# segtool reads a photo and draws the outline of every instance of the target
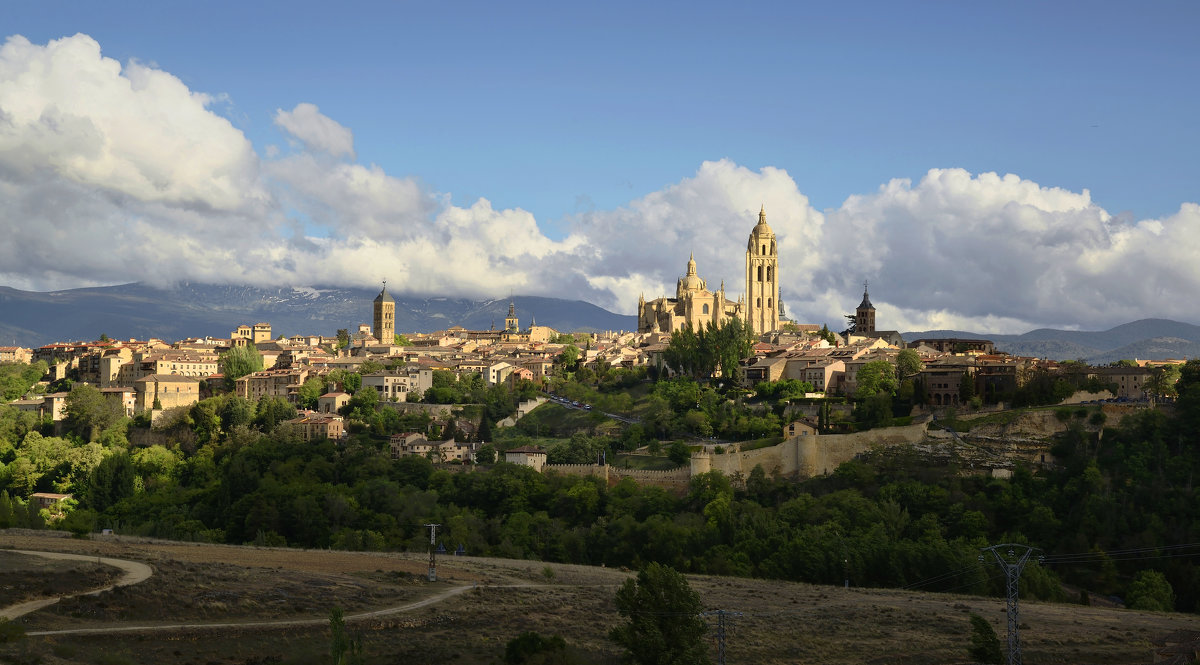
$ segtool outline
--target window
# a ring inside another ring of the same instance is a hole
[[[702,307],[702,313],[704,314],[708,314],[709,312],[709,305],[705,303]]]
[[[767,303],[767,308],[770,309],[772,308],[772,298],[768,298]]]
[[[761,308],[762,303],[761,298],[757,298],[756,301],[756,307]]]
[[[764,244],[762,247],[761,254],[765,254],[767,253],[766,249],[766,245]]]
[[[766,271],[766,278],[768,282],[772,281],[772,268],[771,266],[767,266]]]
[[[757,269],[757,281],[762,282],[763,280],[763,266],[759,265]]]

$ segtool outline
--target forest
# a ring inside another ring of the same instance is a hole
[[[1176,404],[1141,411],[1114,427],[1064,411],[1069,426],[1052,448],[1058,465],[1038,470],[1018,467],[1009,480],[973,474],[953,460],[933,464],[914,449],[892,449],[846,463],[829,476],[800,481],[769,476],[760,466],[743,478],[710,473],[695,477],[682,495],[624,480],[610,487],[594,478],[565,477],[508,464],[440,465],[419,457],[390,458],[385,433],[396,428],[429,426],[428,417],[383,423],[362,397],[354,434],[343,442],[305,442],[287,422],[295,408],[281,400],[247,401],[229,394],[212,397],[155,423],[121,417],[87,386],[75,386],[68,398],[67,428],[58,437],[30,414],[0,405],[0,526],[53,527],[84,534],[100,528],[171,539],[363,550],[425,550],[427,522],[441,523],[443,546],[473,554],[640,568],[653,561],[682,571],[859,586],[1002,594],[1003,575],[979,559],[980,549],[999,543],[1024,543],[1042,550],[1044,563],[1027,567],[1021,581],[1023,596],[1086,604],[1094,596],[1116,596],[1132,607],[1196,612],[1200,601],[1200,544],[1194,486],[1200,466],[1200,361],[1190,361],[1179,375]],[[638,425],[601,435],[576,434],[566,444],[617,451],[632,446],[629,430],[638,426],[642,440],[675,431],[694,411],[705,415],[709,426],[731,432],[757,418],[773,418],[774,388],[766,386],[764,410],[738,409],[708,387],[626,373],[560,385],[620,401],[620,393],[639,395],[631,411],[662,412]],[[75,498],[62,518],[31,509],[24,497],[33,491],[70,492]],[[496,435],[498,448],[528,435],[514,427]],[[515,397],[494,395],[496,406]]]

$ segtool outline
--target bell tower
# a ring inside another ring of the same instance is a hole
[[[393,344],[395,337],[395,302],[393,298],[386,290],[386,280],[384,280],[382,290],[373,302],[373,334],[381,344]]]
[[[746,304],[747,322],[757,336],[779,329],[778,266],[778,258],[775,234],[765,220],[765,204],[760,210],[758,222],[753,229],[749,237],[746,255]]]

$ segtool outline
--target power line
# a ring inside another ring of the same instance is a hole
[[[743,612],[733,612],[721,609],[701,613],[700,617],[717,616],[717,628],[716,626],[718,649],[717,665],[725,665],[726,617],[739,617],[743,616]]]
[[[437,582],[436,571],[436,549],[435,551],[437,529],[442,525],[430,523],[423,526],[430,528],[429,564],[428,571],[428,581],[433,582]]]
[[[1006,543],[986,548],[982,548],[980,552],[990,552],[1007,577],[1007,582],[1008,658],[1008,665],[1022,665],[1019,637],[1019,615],[1018,598],[1019,578],[1032,553],[1039,550],[1025,545]],[[986,555],[980,554],[979,560],[982,564]]]

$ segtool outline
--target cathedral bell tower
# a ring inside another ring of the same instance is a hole
[[[395,302],[393,298],[386,290],[386,280],[384,280],[382,289],[373,302],[373,334],[380,343],[393,345],[395,336]]]
[[[746,255],[746,304],[747,322],[757,336],[779,329],[778,266],[778,258],[775,234],[765,221],[765,205],[760,210],[758,222],[753,229],[749,237]]]

